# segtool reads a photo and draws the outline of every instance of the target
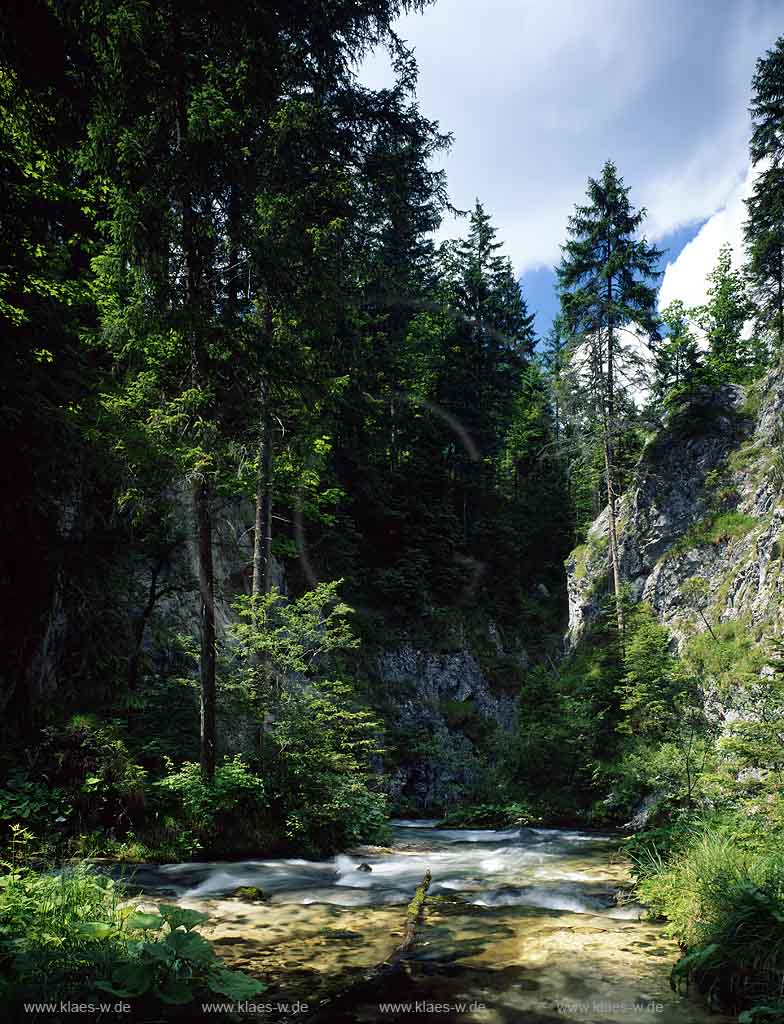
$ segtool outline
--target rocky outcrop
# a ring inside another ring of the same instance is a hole
[[[464,650],[447,654],[440,654],[417,650],[412,643],[405,643],[396,649],[382,652],[377,659],[379,677],[388,688],[400,684],[413,684],[414,690],[410,697],[400,699],[400,715],[414,717],[424,708],[435,709],[448,700],[463,703],[471,701],[479,715],[507,728],[511,726],[515,706],[512,697],[494,695],[472,651]]]
[[[375,660],[375,673],[385,698],[384,717],[393,736],[405,737],[405,750],[401,749],[397,762],[387,765],[387,789],[395,805],[424,811],[448,809],[474,786],[484,765],[481,754],[486,738],[498,728],[511,730],[515,718],[517,698],[494,690],[491,672],[481,666],[476,653],[467,645],[446,653],[439,653],[406,639],[394,648],[379,651]],[[490,623],[487,632],[498,657],[514,658],[522,666],[528,662],[524,652],[518,651],[513,655],[504,649],[497,628]]]
[[[678,645],[688,635],[733,618],[780,632],[784,593],[782,569],[782,532],[784,528],[784,456],[782,452],[784,404],[784,375],[774,373],[747,390],[732,386],[698,395],[689,408],[675,411],[643,452],[632,485],[619,505],[621,571],[634,599],[647,601],[670,629]],[[573,552],[567,563],[569,603],[568,646],[576,644],[597,614],[602,594],[607,590],[607,511],[590,528],[587,544]]]

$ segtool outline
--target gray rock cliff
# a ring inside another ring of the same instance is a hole
[[[776,371],[748,390],[733,386],[701,394],[689,409],[676,410],[644,449],[631,486],[619,504],[619,551],[623,580],[629,585],[632,599],[648,601],[680,645],[688,634],[707,629],[707,625],[735,619],[779,633],[782,626],[784,587],[782,548],[784,541],[784,375]],[[568,648],[577,644],[598,612],[601,595],[607,590],[607,510],[591,526],[587,543],[574,551],[567,562],[569,605]]]

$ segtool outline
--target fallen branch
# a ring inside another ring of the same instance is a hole
[[[422,919],[428,890],[431,882],[431,873],[428,869],[416,889],[413,897],[407,906],[403,940],[384,961],[367,970],[359,977],[354,979],[345,987],[321,1003],[316,1010],[314,1015],[307,1019],[307,1023],[328,1020],[324,1015],[327,1008],[334,1009],[336,1003],[345,999],[355,989],[373,982],[385,975],[399,970],[415,944],[417,928]]]
[[[390,964],[396,963],[412,950],[415,942],[417,926],[421,921],[428,890],[431,880],[431,872],[427,870],[423,879],[415,891],[414,895],[407,908],[405,928],[403,941],[393,952],[391,956],[385,963]]]

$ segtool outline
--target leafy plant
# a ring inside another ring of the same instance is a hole
[[[246,831],[267,807],[267,795],[264,780],[250,768],[240,754],[233,757],[226,757],[222,765],[217,765],[212,783],[205,780],[199,764],[188,761],[176,769],[170,759],[166,759],[167,773],[155,786],[174,797],[178,810],[179,820],[199,838],[200,845],[211,846],[227,828],[236,827],[239,820]]]
[[[46,874],[18,864],[6,864],[6,872],[0,876],[0,984],[4,975],[8,998],[13,1003],[45,993],[47,998],[102,989],[122,997],[147,997],[171,1004],[190,1002],[197,994],[211,991],[237,1001],[260,993],[265,985],[239,972],[228,970],[215,953],[210,942],[193,929],[207,922],[208,916],[198,911],[164,903],[154,912],[138,911],[128,904],[124,888],[85,864]]]
[[[13,823],[25,825],[42,835],[55,832],[59,824],[65,825],[73,810],[64,790],[58,787],[51,788],[39,780],[32,780],[26,770],[17,768],[8,773],[5,786],[0,791],[0,823],[7,825]],[[7,834],[0,830],[0,844],[7,840]]]
[[[235,1001],[246,999],[265,991],[264,984],[240,972],[227,969],[214,951],[210,942],[193,929],[210,919],[206,913],[162,903],[156,913],[133,912],[126,918],[125,927],[130,932],[141,931],[145,938],[129,943],[128,949],[134,958],[115,966],[109,979],[97,979],[95,987],[121,997],[138,998],[150,993],[165,1003],[177,1005],[191,1002],[199,992],[208,990]],[[150,939],[149,933],[166,931],[162,937]]]
[[[707,822],[692,828],[691,834],[670,859],[655,860],[649,855],[637,891],[654,913],[668,917],[668,931],[679,939],[685,951],[673,970],[673,984],[693,982],[719,1005],[746,1008],[770,995],[779,995],[784,981],[784,860],[779,849],[762,844],[751,850],[740,847],[731,832]]]

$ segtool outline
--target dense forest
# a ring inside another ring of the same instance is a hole
[[[557,280],[561,312],[544,338],[484,203],[456,212],[440,162],[452,138],[418,106],[416,58],[392,27],[400,14],[426,5],[408,1],[243,3],[48,0],[1,15],[0,285],[3,482],[0,710],[0,994],[23,1020],[22,999],[107,992],[144,1001],[140,1019],[166,1019],[206,990],[239,1000],[270,983],[223,967],[198,931],[199,912],[163,903],[159,915],[121,909],[118,892],[91,864],[334,856],[361,844],[389,844],[391,817],[440,818],[447,827],[618,829],[640,899],[682,945],[672,974],[748,1024],[784,1021],[784,740],[784,640],[781,607],[784,373],[784,36],[751,69],[751,191],[742,253],[722,247],[702,306],[657,305],[663,254],[645,235],[646,215],[613,160],[594,170],[565,227]],[[395,84],[371,90],[357,73],[364,55],[386,47]],[[442,219],[458,214],[462,237],[438,242]],[[741,585],[765,548],[755,599]]]

